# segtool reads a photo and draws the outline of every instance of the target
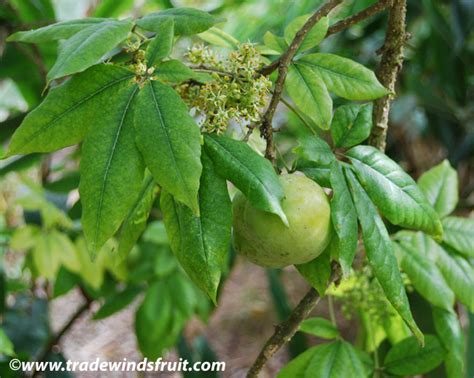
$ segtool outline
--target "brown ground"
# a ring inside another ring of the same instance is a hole
[[[244,260],[239,260],[225,284],[219,303],[208,324],[204,325],[196,320],[191,321],[186,330],[187,337],[192,337],[203,331],[220,360],[227,362],[224,377],[243,377],[264,343],[271,334],[277,321],[271,298],[267,289],[268,284],[264,270]],[[90,314],[79,319],[62,340],[61,348],[66,358],[75,361],[94,361],[98,356],[102,360],[119,361],[124,359],[131,360],[141,360],[137,347],[133,328],[134,314],[137,304],[136,302],[126,309],[106,319],[92,322]],[[51,305],[51,314],[53,327],[56,331],[72,314],[82,300],[79,293],[74,292],[53,301]],[[286,268],[283,279],[293,307],[309,287],[293,268]],[[261,377],[274,377],[280,368],[284,365],[288,358],[286,351],[282,350],[268,363]],[[103,377],[114,376],[130,377],[139,376],[138,373],[128,373],[108,375],[93,373],[78,373],[77,377]],[[176,354],[171,350],[168,355],[164,356],[165,360],[176,360]],[[169,377],[179,377],[179,374],[162,374],[154,376]],[[326,306],[322,303],[318,312],[325,311]]]

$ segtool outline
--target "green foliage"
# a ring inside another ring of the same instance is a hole
[[[343,147],[345,148],[354,146],[362,142],[368,138],[372,127],[372,108],[371,104],[360,105],[356,104],[342,105],[336,109],[331,126],[331,134],[335,147]]]
[[[79,149],[67,153],[51,166],[55,179],[46,178],[42,188],[23,177],[21,195],[13,204],[23,207],[25,225],[7,233],[9,248],[27,254],[21,268],[31,272],[31,282],[41,276],[52,285],[54,298],[64,294],[76,286],[103,305],[93,318],[102,319],[120,311],[145,292],[134,322],[139,347],[145,356],[155,359],[177,343],[187,321],[196,314],[205,320],[209,312],[209,298],[216,304],[219,288],[226,274],[232,227],[232,213],[227,180],[241,191],[254,208],[277,215],[287,227],[289,222],[281,204],[285,196],[277,174],[281,167],[263,158],[258,151],[258,135],[249,135],[260,126],[274,76],[260,75],[268,56],[281,57],[309,16],[307,4],[293,4],[299,9],[284,15],[288,27],[260,28],[263,44],[243,43],[246,30],[237,30],[236,37],[214,26],[221,18],[192,8],[172,8],[135,19],[112,20],[128,11],[132,2],[100,1],[91,19],[65,21],[10,35],[0,67],[0,78],[11,78],[31,108],[38,104],[45,80],[51,87],[45,99],[24,117],[16,113],[1,136],[2,143],[14,132],[5,158],[19,154],[48,153],[83,142]],[[372,127],[372,103],[346,103],[330,95],[353,101],[370,101],[389,94],[372,71],[355,61],[325,51],[352,52],[342,39],[322,43],[331,24],[371,3],[348,1],[329,17],[323,17],[309,32],[290,65],[284,87],[293,102],[286,105],[311,132],[297,130],[299,146],[295,148],[285,132],[275,135],[280,164],[294,152],[298,157],[293,167],[331,191],[331,218],[336,233],[321,256],[295,268],[321,295],[331,295],[343,301],[343,311],[359,318],[358,345],[375,354],[382,344],[390,348],[378,373],[400,376],[425,374],[443,363],[448,377],[462,377],[466,367],[463,329],[453,308],[456,300],[474,312],[473,219],[453,215],[459,199],[457,173],[446,160],[422,175],[417,183],[395,162],[374,147],[358,145],[369,137]],[[367,377],[375,370],[371,358],[342,339],[337,326],[323,318],[310,318],[302,324],[301,331],[336,341],[308,349],[281,370],[279,376]],[[17,302],[14,309],[7,308],[0,334],[0,353],[9,356],[26,352],[34,357],[48,335],[45,304]],[[452,89],[456,78],[437,77],[433,82],[415,86],[417,91],[443,83],[440,90],[422,96],[431,107],[461,118],[470,113],[460,93],[469,93],[465,87]],[[0,7],[0,19],[8,21],[6,31],[23,24],[43,25],[55,17],[50,1],[11,1],[8,8]],[[424,338],[412,316],[405,287],[432,306],[434,330]],[[42,155],[9,159],[0,169],[0,177],[38,163]],[[219,52],[206,45],[193,45],[182,58],[173,49],[178,37],[193,36],[220,48]],[[429,17],[420,21],[425,29],[446,16],[436,6],[423,1]],[[26,334],[27,312],[44,322],[35,328],[41,335]],[[328,284],[337,262],[344,275],[337,288]],[[72,208],[66,197],[79,186],[80,200]],[[351,31],[351,43],[360,48],[357,25]],[[432,104],[431,98],[442,92],[448,99]],[[412,231],[387,228],[382,216],[392,224]],[[80,157],[80,181],[74,167]],[[441,135],[448,135],[453,127],[443,127]],[[363,242],[358,253],[359,224]],[[414,45],[427,34],[418,32]],[[0,191],[0,210],[6,207]],[[8,283],[3,296],[13,292]],[[20,324],[19,336],[11,331]],[[455,27],[444,23],[446,32]],[[333,115],[333,98],[338,106]],[[280,123],[278,112],[273,127]],[[82,210],[81,223],[76,211]]]
[[[289,69],[287,81],[285,83],[285,87],[289,95],[299,109],[303,110],[306,115],[319,127],[324,130],[328,130],[330,125],[332,114],[332,100],[326,86],[319,76],[309,68],[302,65],[292,64]]]
[[[331,164],[330,178],[331,186],[334,191],[331,201],[331,219],[337,236],[338,258],[344,275],[349,275],[354,257],[356,253],[358,240],[358,227],[357,214],[341,165],[336,161]]]
[[[368,260],[388,300],[405,321],[420,343],[423,344],[423,335],[416,324],[411,314],[407,296],[403,284],[390,238],[383,222],[374,206],[368,196],[351,171],[347,169],[345,171],[361,227],[363,240]]]
[[[298,51],[301,52],[312,48],[316,46],[323,40],[326,35],[328,27],[329,21],[328,17],[323,17],[310,31],[306,36]],[[288,45],[292,42],[298,30],[300,30],[311,15],[305,15],[296,18],[291,21],[285,29],[284,34],[284,39]]]
[[[52,90],[41,104],[26,117],[19,128],[12,137],[6,157],[16,154],[25,154],[35,152],[51,152],[78,143],[83,139],[92,123],[101,122],[102,117],[96,117],[101,114],[103,109],[108,109],[113,103],[114,98],[129,87],[133,76],[132,71],[113,65],[96,65],[83,73],[75,76],[70,80]]]
[[[270,163],[254,151],[244,142],[233,140],[227,137],[212,135],[204,135],[204,146],[207,153],[213,161],[216,166],[216,171],[223,177],[229,180],[240,190],[241,190],[255,208],[273,213],[279,216],[284,223],[287,224],[286,216],[281,207],[280,202],[284,195],[282,186]]]
[[[305,66],[309,68],[320,77],[325,84],[328,90],[341,97],[350,100],[372,100],[383,96],[387,94],[387,90],[379,83],[373,72],[359,64],[349,59],[332,54],[322,53],[315,53],[306,55],[297,61],[296,64]]]
[[[329,246],[321,255],[309,262],[304,264],[295,265],[296,268],[303,277],[307,280],[309,284],[317,290],[321,296],[325,294],[329,281],[331,275],[330,256]]]
[[[49,81],[72,74],[83,71],[96,63],[107,53],[120,43],[126,39],[133,25],[130,21],[124,21],[110,20],[93,24],[76,33],[69,39],[64,44],[58,55],[57,61],[48,73],[47,79]]]
[[[171,54],[172,49],[174,40],[174,22],[172,18],[167,19],[160,24],[160,30],[157,30],[157,36],[153,38],[147,47],[145,55],[145,59],[149,68]]]
[[[451,213],[455,208],[458,201],[458,180],[456,171],[451,166],[446,159],[442,163],[426,172],[419,178],[418,183],[419,187],[425,195],[427,199],[441,217],[443,217]]]
[[[310,375],[320,377],[336,378],[349,376],[358,378],[367,377],[370,373],[372,369],[365,365],[365,362],[371,359],[362,352],[356,349],[350,344],[344,341],[336,341],[329,344],[324,344],[311,348],[293,360],[280,371],[278,375],[279,378],[306,376]]]
[[[445,356],[446,352],[438,339],[432,335],[425,335],[425,346],[421,347],[413,336],[394,345],[387,354],[384,360],[384,365],[388,373],[398,376],[410,376],[423,374],[432,370],[442,363]]]
[[[197,194],[199,187],[199,180],[202,168],[200,160],[201,151],[199,130],[193,120],[188,114],[187,108],[173,89],[156,81],[148,81],[138,94],[135,109],[135,125],[137,137],[137,144],[143,156],[145,162],[158,184],[198,214]]]
[[[149,30],[155,32],[160,32],[162,25],[166,20],[171,19],[174,21],[174,29],[176,35],[190,35],[202,32],[213,26],[219,20],[207,13],[196,9],[188,8],[176,8],[174,9],[169,9],[159,12],[149,14],[137,21],[137,25],[146,30]]]
[[[330,321],[324,318],[314,317],[316,318],[309,318],[303,321],[300,326],[300,331],[314,335],[321,338],[328,339],[333,339],[339,337],[339,331],[334,324]]]
[[[370,198],[391,223],[402,226],[422,230],[438,238],[442,237],[442,226],[439,218],[411,177],[403,171],[401,167],[381,152],[373,147],[367,146],[357,146],[348,151],[346,155],[350,158],[359,179]]]

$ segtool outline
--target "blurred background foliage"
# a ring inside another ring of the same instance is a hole
[[[86,309],[93,300],[102,304],[93,318],[102,319],[121,310],[139,298],[135,325],[139,348],[146,355],[153,358],[161,354],[162,350],[177,345],[177,355],[192,359],[227,359],[231,356],[216,356],[203,332],[191,338],[182,331],[190,318],[206,319],[212,315],[212,305],[193,285],[177,265],[169,249],[158,206],[154,206],[143,237],[125,260],[114,252],[114,245],[108,245],[94,264],[89,261],[84,249],[79,220],[81,207],[77,197],[79,149],[69,148],[50,156],[32,155],[0,161],[0,251],[2,258],[0,281],[0,309],[2,324],[0,331],[0,353],[6,356],[16,355],[24,359],[33,358],[60,359],[65,357],[51,351],[55,336],[48,313],[48,303],[75,288],[82,294],[79,300]],[[387,153],[416,178],[446,157],[457,170],[460,178],[460,202],[457,212],[468,216],[474,208],[474,0],[408,0],[407,28],[411,35],[405,50],[406,57],[391,114]],[[31,45],[5,42],[6,37],[14,31],[39,27],[58,21],[86,17],[137,17],[149,12],[172,7],[191,6],[225,17],[227,21],[219,26],[240,41],[261,42],[267,30],[281,36],[286,25],[297,16],[311,13],[323,1],[248,0],[1,0],[0,5],[0,152],[27,113],[41,101],[47,71],[54,62],[59,46],[54,43]],[[373,69],[379,60],[377,51],[383,44],[386,15],[382,13],[324,41],[319,49],[351,58]],[[307,132],[297,117],[282,108],[277,114],[279,158],[289,165],[291,148],[296,144],[296,137]],[[276,318],[265,320],[271,331],[271,322],[286,318],[295,300],[291,292],[301,293],[301,288],[286,289],[279,271],[268,271],[266,276]],[[331,23],[373,4],[375,0],[346,0],[343,7],[331,15]],[[299,333],[289,345],[289,353],[294,356],[304,350],[307,340]],[[469,377],[474,375],[474,325],[469,333]],[[0,364],[1,375],[7,374],[4,357]],[[224,294],[242,298],[246,296],[227,292]],[[191,42],[182,41],[182,51]],[[218,335],[229,331],[223,328]]]

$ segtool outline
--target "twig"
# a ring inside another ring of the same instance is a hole
[[[381,50],[382,54],[381,62],[376,72],[379,81],[392,93],[375,101],[373,112],[373,128],[369,140],[369,144],[385,152],[386,144],[386,140],[390,108],[392,97],[395,92],[395,86],[398,74],[402,68],[403,60],[403,47],[408,35],[405,30],[406,4],[406,0],[394,0],[393,4],[390,8],[386,35],[384,44]]]
[[[56,335],[52,336],[40,353],[36,359],[37,362],[45,361],[49,354],[53,349],[60,341],[61,339],[68,331],[73,325],[79,317],[81,317],[89,308],[92,302],[86,297],[86,302],[78,308],[69,320],[59,331]],[[39,371],[35,371],[32,373],[32,377],[37,377],[40,373]]]
[[[344,19],[340,21],[329,27],[326,36],[327,37],[342,31],[384,10],[389,7],[393,0],[379,0],[379,1],[355,14]],[[277,69],[280,63],[281,57],[268,65],[262,68],[259,72],[261,74],[267,76],[269,75]]]
[[[384,10],[391,5],[393,0],[379,0],[379,1],[355,14],[344,19],[336,23],[329,27],[327,32],[326,37],[335,34],[344,30]]]
[[[317,305],[321,298],[318,292],[313,288],[311,288],[294,309],[287,320],[275,327],[275,331],[272,336],[268,339],[255,361],[247,373],[247,378],[256,378],[268,360],[284,345],[289,342],[294,335],[298,330],[300,325],[309,315],[313,308]],[[329,285],[339,280],[340,276],[340,270],[338,265],[334,264],[331,277],[328,284]]]
[[[328,0],[325,4],[316,11],[306,22],[303,26],[296,34],[290,45],[284,54],[282,55],[278,64],[278,76],[275,85],[274,92],[269,105],[262,119],[261,132],[267,143],[265,155],[268,159],[274,163],[276,158],[275,154],[275,150],[273,142],[273,136],[272,121],[278,104],[280,100],[288,70],[291,61],[311,29],[321,18],[325,16],[343,0]]]

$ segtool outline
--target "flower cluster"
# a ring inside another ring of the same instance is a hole
[[[181,95],[188,105],[196,109],[202,116],[202,128],[208,132],[221,133],[225,131],[230,121],[235,120],[245,127],[260,120],[261,110],[265,105],[272,84],[269,79],[256,73],[263,65],[259,52],[251,44],[245,43],[239,45],[237,49],[229,53],[224,59],[208,47],[203,45],[196,45],[189,49],[187,56],[190,62],[199,69],[210,72],[210,79],[200,86],[190,83],[183,84],[178,89]]]

